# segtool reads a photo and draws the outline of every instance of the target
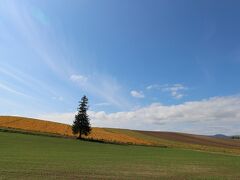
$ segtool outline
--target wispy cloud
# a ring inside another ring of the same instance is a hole
[[[53,96],[52,99],[54,100],[63,101],[65,99],[61,96],[59,96],[57,97]]]
[[[23,72],[18,69],[4,65],[1,64],[2,67],[0,67],[0,74],[4,75],[11,79],[12,82],[17,82],[19,83],[26,88],[32,90],[30,91],[34,91],[36,93],[40,93],[44,92],[51,95],[52,96],[59,96],[56,90],[51,86],[50,86],[44,82],[35,78],[30,75]]]
[[[130,103],[129,102],[125,97],[122,92],[122,87],[118,82],[117,80],[110,76],[106,76],[101,74],[96,74],[92,76],[89,76],[86,80],[86,77],[81,75],[75,75],[70,77],[71,81],[72,81],[83,90],[90,94],[91,94],[101,99],[107,103],[111,104],[117,107],[122,109],[125,108],[125,109],[130,107]]]
[[[159,90],[164,86],[162,85],[157,84],[153,84],[146,87],[147,90],[154,90],[155,89]]]
[[[148,90],[159,90],[163,92],[169,92],[171,96],[175,99],[180,99],[185,96],[185,91],[189,89],[188,88],[182,84],[166,84],[162,85],[156,84],[152,84],[154,85],[150,85],[145,88]]]
[[[69,55],[74,53],[70,45],[66,42],[66,38],[63,31],[62,33],[55,25],[51,23],[51,20],[47,13],[31,4],[30,2],[5,1],[4,8],[0,8],[0,13],[6,20],[11,28],[17,30],[11,33],[14,37],[20,41],[31,50],[44,65],[57,77],[64,83],[69,83],[69,79],[80,87],[80,91],[85,91],[95,97],[97,97],[101,100],[112,104],[118,107],[129,107],[129,103],[122,91],[122,87],[119,82],[114,79],[111,75],[97,73],[84,76],[79,73],[80,70],[76,70],[69,62],[69,58],[75,58]],[[60,97],[59,93],[51,96],[52,97]],[[58,38],[61,34],[61,40]]]
[[[163,91],[170,92],[171,96],[176,99],[180,99],[185,95],[184,92],[184,90],[185,92],[188,88],[181,84],[176,84],[172,85],[168,85],[162,89]]]
[[[70,76],[70,80],[72,80],[73,82],[82,83],[80,84],[85,83],[86,83],[88,79],[86,76],[81,75],[77,74],[74,74]]]
[[[18,95],[26,97],[31,97],[29,96],[28,95],[18,91],[2,83],[0,83],[0,89],[7,91],[7,92],[12,93],[16,95]]]
[[[130,93],[133,97],[138,98],[144,98],[145,96],[143,92],[141,91],[132,90]]]
[[[60,76],[65,76],[65,74],[70,72],[71,68],[65,60],[67,55],[63,52],[67,51],[64,40],[64,37],[62,37],[61,41],[57,40],[56,35],[62,32],[56,32],[57,30],[53,24],[51,24],[49,18],[42,9],[36,7],[29,2],[9,1],[4,1],[0,7],[0,14],[7,22],[9,27],[17,31],[10,32],[10,37],[14,40],[20,41],[27,47],[33,51],[38,57],[37,59],[39,59],[43,62],[53,71]]]
[[[111,104],[107,102],[101,102],[103,103],[97,103],[93,105],[95,106],[110,106]]]

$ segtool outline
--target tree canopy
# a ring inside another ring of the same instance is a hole
[[[78,112],[75,116],[75,119],[72,126],[72,131],[74,135],[78,134],[78,138],[81,139],[82,137],[82,135],[84,135],[86,136],[90,134],[91,130],[90,119],[87,113],[88,108],[88,98],[84,95],[79,103]]]

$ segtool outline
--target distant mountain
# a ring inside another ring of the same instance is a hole
[[[213,135],[213,137],[218,138],[229,139],[230,137],[226,135],[222,134],[215,134],[217,135]]]

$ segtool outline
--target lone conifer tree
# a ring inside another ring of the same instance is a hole
[[[88,106],[88,98],[84,95],[79,103],[78,113],[79,114],[75,115],[75,119],[72,126],[72,130],[73,134],[79,134],[78,139],[81,139],[82,137],[82,135],[86,135],[86,136],[90,134],[91,130],[90,122],[89,122],[90,120],[87,114]]]

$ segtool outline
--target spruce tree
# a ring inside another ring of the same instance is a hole
[[[79,106],[77,115],[75,115],[75,119],[72,126],[72,131],[74,135],[79,134],[78,139],[81,139],[82,137],[82,135],[84,135],[86,136],[90,134],[91,130],[90,120],[87,114],[88,106],[88,98],[84,95],[79,103]]]

